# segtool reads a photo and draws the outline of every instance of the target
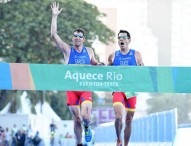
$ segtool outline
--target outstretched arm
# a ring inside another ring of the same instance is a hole
[[[105,66],[105,63],[103,62],[98,62],[93,54],[91,61],[91,64],[94,65],[101,66]]]
[[[98,62],[96,58],[95,59],[95,54],[92,48],[86,47],[88,51],[90,57],[91,63],[91,65],[103,66],[106,64],[102,62]]]
[[[108,60],[108,66],[112,66],[113,64],[114,53],[113,53],[109,55]]]
[[[61,13],[62,9],[59,9],[59,3],[53,2],[50,6],[52,10],[52,15],[51,30],[51,35],[58,46],[61,50],[63,52],[64,50],[64,53],[68,53],[69,49],[70,48],[68,44],[62,41],[62,39],[58,36],[57,31],[57,18],[60,13]]]

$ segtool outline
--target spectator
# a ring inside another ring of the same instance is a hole
[[[16,146],[16,134],[18,130],[17,131],[17,127],[16,124],[14,124],[11,132],[12,140],[11,146]]]
[[[33,142],[34,146],[39,146],[39,145],[41,142],[41,138],[39,136],[39,132],[37,131],[33,139]]]
[[[17,131],[16,135],[16,139],[17,143],[16,141],[16,146],[24,146],[25,140],[26,134],[25,136],[25,132],[26,131],[22,130],[22,127],[21,129]]]
[[[10,138],[11,140],[10,136],[11,134],[9,132],[9,128],[6,128],[4,134],[4,146],[10,146]]]
[[[33,139],[32,141],[33,137],[33,132],[30,124],[26,132],[26,135],[25,146],[32,145],[33,145]]]

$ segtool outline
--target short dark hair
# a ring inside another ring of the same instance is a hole
[[[120,30],[118,34],[118,37],[120,33],[126,33],[130,40],[131,37],[129,32],[125,30]]]
[[[81,32],[83,35],[84,37],[85,33],[84,29],[80,28],[78,28],[74,30],[73,33],[76,32]]]

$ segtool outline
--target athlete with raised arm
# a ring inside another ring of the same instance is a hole
[[[83,45],[83,44],[85,40],[85,32],[82,28],[78,28],[73,31],[72,38],[73,46],[69,46],[66,42],[61,39],[57,33],[57,18],[60,13],[61,13],[62,9],[59,9],[59,3],[53,2],[51,5],[52,12],[51,33],[52,38],[53,38],[57,45],[60,49],[64,56],[65,62],[67,64],[73,64],[94,65],[98,65],[102,64],[100,63],[95,59],[93,50],[90,48]],[[82,146],[82,122],[83,124],[85,135],[85,141],[90,142],[92,138],[92,133],[89,125],[90,123],[90,119],[92,108],[92,92],[88,91],[66,91],[67,99],[67,104],[71,112],[73,118],[74,124],[74,134],[75,132],[77,146]]]

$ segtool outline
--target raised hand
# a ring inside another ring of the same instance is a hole
[[[59,3],[53,2],[50,6],[52,10],[52,15],[58,16],[61,12],[62,11],[62,7],[59,11]]]

